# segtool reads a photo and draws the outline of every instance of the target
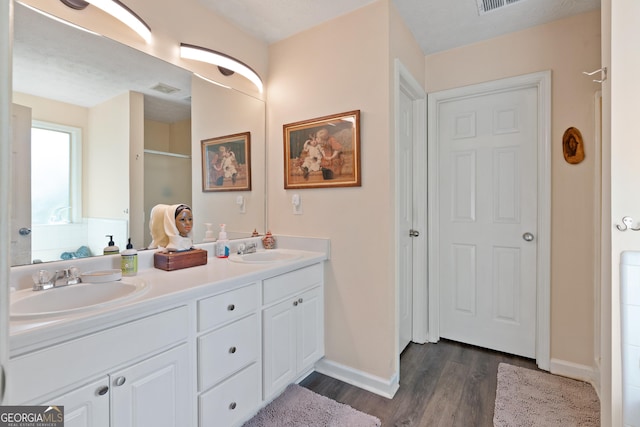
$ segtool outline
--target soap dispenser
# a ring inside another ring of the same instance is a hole
[[[108,255],[119,254],[119,247],[115,245],[115,243],[113,240],[113,235],[108,235],[104,236],[109,238],[108,246],[105,247],[103,251],[104,255]]]
[[[130,237],[126,246],[126,250],[121,253],[121,268],[123,276],[133,276],[137,274],[138,265],[138,261],[137,250],[134,249]]]
[[[210,223],[205,223],[205,225],[207,229],[205,232],[204,242],[213,242],[216,240],[214,236],[214,232],[212,228],[212,224]]]
[[[228,258],[230,251],[229,239],[228,241],[226,230],[226,224],[220,224],[220,230],[217,242],[216,241],[215,252],[216,257],[221,258]]]

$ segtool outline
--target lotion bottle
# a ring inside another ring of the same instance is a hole
[[[137,250],[134,249],[130,237],[126,246],[126,250],[121,253],[121,268],[123,276],[135,276],[137,273],[138,265],[138,261]]]
[[[115,243],[113,240],[113,235],[107,235],[104,237],[109,237],[110,239],[108,243],[108,246],[105,247],[103,251],[104,255],[108,255],[119,254],[119,247],[115,245]]]
[[[205,225],[207,229],[205,233],[204,243],[205,242],[213,242],[216,240],[214,236],[214,232],[212,229],[212,224],[210,223],[205,223]]]
[[[226,258],[229,256],[230,250],[229,242],[225,228],[226,228],[226,224],[220,224],[220,230],[217,242],[216,241],[215,252],[216,257],[221,258]]]

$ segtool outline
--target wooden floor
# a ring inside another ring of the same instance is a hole
[[[514,356],[442,339],[438,344],[410,344],[401,355],[400,386],[393,399],[388,399],[350,385],[318,373],[313,373],[299,384],[315,392],[351,406],[356,409],[375,416],[381,420],[383,427],[399,426],[492,427],[497,380],[498,364],[502,362],[537,370],[534,360]]]

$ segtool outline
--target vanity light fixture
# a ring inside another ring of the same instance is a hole
[[[209,49],[189,44],[181,43],[180,48],[180,54],[181,58],[195,60],[208,63],[238,73],[246,78],[256,85],[261,94],[263,91],[263,83],[257,73],[245,64],[225,54]]]
[[[111,15],[122,22],[133,30],[143,38],[148,43],[151,39],[151,28],[134,12],[123,3],[118,0],[59,0],[67,6],[77,10],[82,10],[91,4]]]

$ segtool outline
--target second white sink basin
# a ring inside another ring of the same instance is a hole
[[[268,263],[294,261],[302,256],[298,253],[284,250],[274,249],[262,251],[240,255],[236,254],[230,255],[228,259],[233,262],[248,263]]]
[[[126,282],[118,281],[99,283],[83,283],[57,288],[40,291],[34,291],[28,289],[15,292],[10,295],[10,319],[15,320],[57,316],[100,308],[127,300],[139,297],[149,288],[146,282],[138,279]]]

